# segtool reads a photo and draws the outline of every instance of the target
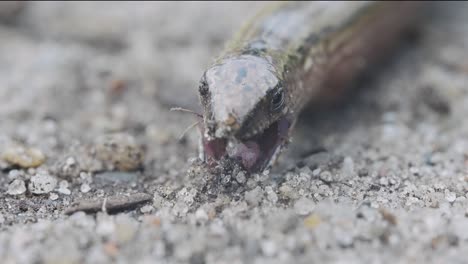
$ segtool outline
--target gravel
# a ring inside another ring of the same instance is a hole
[[[435,11],[421,29],[388,63],[376,70],[336,107],[304,113],[299,121],[291,145],[273,170],[260,174],[248,175],[235,167],[220,168],[211,174],[197,159],[198,131],[192,129],[179,140],[179,135],[195,121],[191,115],[168,111],[173,106],[200,111],[195,88],[202,71],[223,48],[223,44],[246,18],[254,14],[265,3],[129,2],[25,2],[21,8],[0,6],[0,175],[0,258],[3,263],[425,263],[465,263],[468,243],[468,124],[465,120],[468,109],[468,26],[468,3],[436,3]],[[89,214],[75,208],[77,204],[86,205]]]

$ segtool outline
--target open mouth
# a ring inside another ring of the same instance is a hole
[[[203,139],[203,147],[205,156],[205,160],[209,163],[215,162],[225,157],[238,161],[248,172],[257,172],[261,171],[267,167],[274,157],[276,153],[284,143],[287,138],[290,122],[285,118],[280,118],[261,133],[247,139],[240,140],[236,138],[218,138],[211,140]]]

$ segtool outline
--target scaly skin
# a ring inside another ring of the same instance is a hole
[[[397,44],[403,32],[414,25],[421,2],[367,2],[355,1],[343,2],[327,1],[325,2],[284,2],[272,4],[247,23],[230,43],[222,55],[203,75],[199,89],[201,102],[204,110],[204,121],[202,129],[204,159],[217,160],[224,156],[240,160],[244,167],[251,172],[261,171],[273,164],[282,149],[287,143],[299,113],[308,103],[324,101],[340,95],[357,74],[383,57]]]

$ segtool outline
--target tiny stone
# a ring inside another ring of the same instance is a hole
[[[60,188],[68,188],[69,184],[68,181],[64,180],[62,180],[61,182],[60,180],[59,187]]]
[[[320,178],[325,181],[329,182],[333,181],[333,176],[331,172],[327,171],[323,171],[320,175]]]
[[[75,165],[76,164],[76,160],[72,157],[68,157],[65,162],[66,165],[71,166]]]
[[[62,180],[59,185],[59,189],[57,190],[58,192],[66,195],[70,195],[71,193],[72,192],[68,189],[69,183],[67,181],[63,180]]]
[[[245,193],[245,198],[248,203],[254,206],[258,205],[259,204],[263,197],[262,189],[261,188],[257,186],[256,188],[252,190]]]
[[[56,190],[60,193],[61,193],[65,195],[70,195],[71,193],[72,192],[68,189],[60,189]]]
[[[154,207],[150,205],[146,205],[142,207],[141,207],[140,211],[145,214],[147,213],[151,213],[153,211]]]
[[[278,250],[277,249],[275,242],[271,240],[268,240],[261,243],[261,247],[262,251],[265,256],[270,257],[274,256]]]
[[[79,175],[81,179],[87,179],[88,177],[88,173],[84,172],[80,172],[80,174]]]
[[[321,222],[321,220],[319,216],[315,214],[313,214],[304,219],[304,223],[305,227],[310,228],[308,229],[313,229],[317,227]]]
[[[320,175],[321,171],[321,170],[322,169],[318,168],[312,171],[312,175],[316,177],[316,176]]]
[[[10,147],[5,150],[2,156],[4,160],[13,165],[16,165],[23,168],[30,168],[37,167],[44,163],[46,158],[44,154],[38,149],[32,148],[28,148],[21,146],[17,146],[15,147]]]
[[[286,184],[283,184],[279,189],[281,195],[286,197],[288,198],[292,198],[296,197],[297,193],[291,188],[292,187]]]
[[[444,184],[440,183],[436,183],[435,185],[434,183],[434,188],[436,191],[440,191],[445,189],[446,187]]]
[[[365,168],[360,168],[362,169],[359,169],[358,173],[359,177],[364,177],[369,175],[369,171]]]
[[[226,185],[230,183],[231,181],[231,176],[228,174],[224,174],[222,175],[221,176],[221,183],[222,185]]]
[[[410,169],[410,173],[412,173],[414,175],[418,175],[419,173],[419,168],[415,167],[411,167]]]
[[[338,230],[335,232],[335,236],[338,243],[343,247],[349,247],[353,245],[354,239],[349,233],[341,231],[342,230]]]
[[[43,194],[51,192],[56,186],[57,182],[56,178],[50,175],[46,172],[41,172],[31,177],[31,180],[28,186],[28,188],[32,193],[37,194]]]
[[[267,198],[270,202],[275,203],[278,201],[278,197],[277,195],[271,186],[269,186],[265,188],[265,190],[267,194]]]
[[[236,180],[237,182],[243,184],[241,183],[245,183],[246,179],[245,173],[241,171],[242,172],[239,172],[236,176]]]
[[[0,225],[4,223],[5,221],[5,216],[4,218],[3,214],[0,213]]]
[[[450,192],[446,192],[445,195],[445,199],[449,202],[451,203],[455,201],[456,199],[456,194],[452,192],[448,191]]]
[[[344,177],[352,177],[354,173],[354,162],[352,158],[350,157],[346,157],[343,162],[342,171],[342,173]]]
[[[389,179],[386,177],[381,177],[379,181],[380,185],[385,186],[389,185]]]
[[[144,157],[144,152],[142,147],[136,143],[136,140],[131,135],[125,134],[114,134],[112,135],[108,135],[98,140],[95,146],[96,156],[98,160],[102,161],[108,170],[131,171],[139,170],[143,165]]]
[[[59,198],[58,194],[57,194],[53,192],[51,194],[50,192],[49,199],[53,201],[54,201],[58,199]]]
[[[25,182],[22,180],[17,179],[13,181],[8,187],[7,193],[11,195],[18,195],[22,194],[27,191],[26,190]]]
[[[80,175],[80,177],[84,183],[88,183],[89,184],[93,182],[92,179],[91,174],[89,173],[84,172],[80,172],[79,177]]]
[[[20,178],[21,172],[18,170],[11,170],[8,174],[8,178],[11,180],[17,179],[19,176]]]
[[[313,200],[303,197],[296,201],[296,202],[294,205],[294,209],[297,214],[300,215],[307,215],[311,213],[315,208],[315,203]]]
[[[195,218],[199,221],[206,221],[210,218],[209,217],[205,210],[204,210],[200,208],[195,212]]]
[[[83,183],[80,188],[80,191],[83,193],[88,193],[91,189],[91,188],[88,184],[84,183]]]

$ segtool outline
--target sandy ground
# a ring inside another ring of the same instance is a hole
[[[2,263],[467,263],[468,241],[468,125],[465,118],[468,111],[468,5],[464,3],[440,3],[415,39],[411,40],[390,62],[360,86],[343,107],[302,115],[291,145],[272,172],[248,177],[237,170],[228,173],[210,174],[196,161],[198,134],[194,129],[178,142],[179,134],[194,121],[192,116],[168,111],[170,107],[177,106],[198,110],[196,87],[203,70],[220,51],[224,43],[246,18],[256,12],[264,3],[142,3],[30,2],[21,10],[0,2],[0,232],[0,258]],[[67,212],[78,203],[87,200],[97,202],[97,213]],[[147,202],[112,211],[118,200],[133,199],[136,195]]]

